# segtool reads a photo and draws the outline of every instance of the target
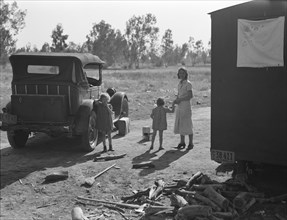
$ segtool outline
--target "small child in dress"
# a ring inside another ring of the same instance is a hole
[[[111,106],[112,105],[108,104],[110,98],[108,94],[104,93],[103,92],[100,96],[99,101],[98,99],[97,111],[96,128],[102,133],[103,137],[103,152],[107,152],[106,141],[106,135],[108,136],[109,146],[109,151],[114,151],[112,145],[112,141],[111,134],[113,127],[112,113]]]
[[[157,100],[157,107],[154,108],[150,116],[152,119],[152,126],[153,132],[150,150],[153,149],[155,138],[158,130],[159,132],[159,145],[160,143],[159,150],[165,149],[162,147],[163,139],[163,131],[167,129],[167,124],[166,113],[174,113],[174,111],[175,107],[173,103],[172,108],[172,109],[169,108],[164,106],[165,103],[164,100],[165,99],[159,98]]]

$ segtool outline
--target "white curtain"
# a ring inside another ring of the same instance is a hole
[[[237,51],[237,67],[265,67],[284,66],[283,52],[284,44],[284,27],[285,17],[283,16],[278,18],[254,21],[252,20],[238,19],[238,28]]]

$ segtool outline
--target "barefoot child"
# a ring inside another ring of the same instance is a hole
[[[110,106],[108,103],[110,98],[108,94],[104,93],[103,92],[100,96],[97,107],[97,113],[96,128],[102,133],[103,137],[103,152],[107,152],[106,141],[106,135],[108,136],[109,146],[109,151],[114,151],[112,146],[112,142],[111,133],[113,128],[112,113],[112,109],[111,111]]]
[[[159,131],[159,145],[160,143],[159,150],[165,149],[162,147],[163,139],[163,131],[167,129],[167,124],[166,113],[173,113],[174,111],[174,104],[172,105],[172,109],[168,108],[164,106],[165,103],[163,99],[162,98],[158,98],[157,101],[157,107],[155,107],[152,111],[151,115],[150,115],[152,119],[152,126],[153,132],[151,145],[150,149],[153,149],[153,147],[157,131]]]

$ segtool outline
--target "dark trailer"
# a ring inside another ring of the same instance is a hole
[[[212,50],[211,75],[211,159],[218,162],[248,161],[257,163],[287,166],[287,61],[286,57],[287,33],[286,23],[287,13],[287,1],[267,1],[252,1],[215,11],[210,13],[212,22],[211,39]]]

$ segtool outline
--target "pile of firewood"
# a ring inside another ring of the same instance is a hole
[[[85,201],[108,204],[124,208],[134,209],[138,212],[142,213],[141,219],[161,219],[165,219],[169,216],[171,219],[182,220],[203,220],[207,219],[211,220],[228,219],[235,219],[242,215],[252,206],[257,202],[271,202],[285,200],[287,199],[287,194],[276,197],[269,198],[265,198],[264,193],[257,192],[255,188],[249,185],[241,178],[233,178],[221,183],[212,180],[206,175],[199,171],[187,180],[173,180],[173,182],[168,184],[161,180],[156,180],[153,186],[144,190],[135,192],[133,195],[122,197],[122,202],[111,202],[81,197],[76,198],[80,201]]]

